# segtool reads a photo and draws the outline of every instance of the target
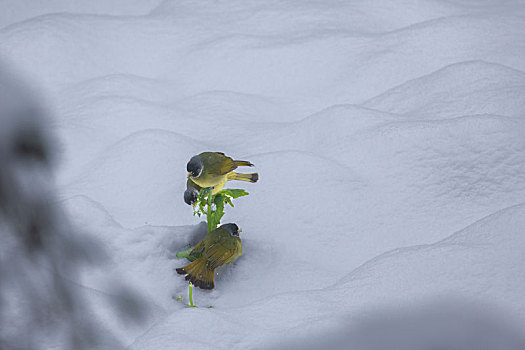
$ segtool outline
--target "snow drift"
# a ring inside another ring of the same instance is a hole
[[[140,349],[192,346],[200,348],[267,348],[281,339],[323,335],[371,310],[450,295],[495,305],[500,312],[513,314],[512,325],[525,321],[522,278],[525,181],[525,46],[525,7],[521,1],[351,1],[155,1],[126,3],[116,0],[75,6],[56,0],[26,10],[22,3],[7,1],[10,15],[0,16],[0,56],[13,63],[41,89],[55,115],[52,125],[59,137],[60,163],[57,178],[60,198],[74,222],[112,252],[105,271],[118,274],[143,295],[153,309],[148,326],[126,329],[105,317],[103,303],[93,294],[92,307],[127,346]],[[186,296],[187,283],[172,271],[184,263],[173,256],[203,235],[203,226],[183,200],[186,162],[193,154],[208,150],[252,160],[261,176],[259,183],[244,186],[251,196],[240,198],[222,221],[241,225],[244,255],[236,263],[219,271],[216,290],[196,293],[197,309],[187,309],[175,297]],[[103,278],[92,271],[77,281],[91,291],[104,291]]]

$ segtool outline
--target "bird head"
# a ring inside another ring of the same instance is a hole
[[[198,155],[194,156],[194,158],[193,156],[187,164],[187,167],[188,175],[194,178],[198,178],[201,174],[203,169],[203,162],[202,158]]]
[[[231,235],[239,237],[239,232],[242,232],[242,228],[241,230],[235,223],[227,223],[229,224],[225,224],[221,225],[221,228],[223,228],[227,230]]]
[[[191,187],[188,187],[184,193],[184,200],[186,204],[194,206],[197,201],[199,193],[195,188]]]

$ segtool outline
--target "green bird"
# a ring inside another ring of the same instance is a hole
[[[204,152],[192,157],[187,164],[188,177],[195,184],[202,188],[206,188],[213,187],[213,195],[221,190],[226,182],[232,180],[237,180],[250,182],[254,183],[258,181],[259,177],[258,173],[243,174],[234,172],[239,166],[247,166],[251,167],[254,165],[248,161],[234,160],[223,153],[219,152]]]
[[[196,260],[185,266],[175,270],[179,274],[186,275],[185,279],[201,289],[214,289],[214,272],[217,267],[234,262],[242,253],[242,244],[238,233],[242,231],[235,223],[221,224],[221,226],[207,234],[202,241],[197,244],[190,254],[198,256]]]

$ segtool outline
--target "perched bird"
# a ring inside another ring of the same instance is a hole
[[[238,233],[242,231],[235,223],[224,224],[207,234],[202,241],[197,244],[190,254],[198,256],[198,258],[186,266],[176,269],[177,273],[186,275],[185,279],[201,289],[214,289],[214,272],[217,267],[234,262],[242,253],[242,244]]]
[[[188,178],[187,183],[187,187],[184,193],[184,200],[186,204],[191,205],[193,206],[197,201],[199,193],[201,189],[201,187],[193,182],[190,178]],[[212,191],[212,194],[214,194],[215,191]]]
[[[223,153],[217,152],[204,152],[192,157],[187,164],[188,177],[197,185],[203,188],[213,187],[213,192],[215,193],[221,190],[226,182],[232,180],[237,180],[250,182],[254,183],[258,181],[259,176],[258,173],[243,174],[234,172],[235,169],[240,166],[253,166],[253,164],[247,161],[234,160]]]
[[[197,201],[200,191],[202,187],[193,182],[191,178],[188,178],[187,181],[186,189],[184,193],[184,200],[186,204],[191,205],[193,206]],[[221,187],[217,187],[212,189],[212,195],[213,195],[217,194],[221,189],[222,191],[222,185]]]

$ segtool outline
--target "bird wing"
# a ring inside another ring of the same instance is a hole
[[[238,167],[233,159],[227,156],[221,152],[206,152],[205,158],[205,162],[209,172],[216,175],[224,175],[232,171]]]
[[[202,240],[201,242],[200,242],[196,245],[190,253],[190,255],[198,254],[203,252],[205,248],[205,245]]]
[[[237,166],[232,158],[228,157],[225,156],[225,158],[221,165],[220,171],[221,175],[224,175],[229,173],[236,169],[239,166]]]
[[[208,264],[208,268],[212,270],[222,265],[231,263],[236,260],[236,258],[242,254],[242,247],[240,239],[237,237],[233,237],[227,232],[217,237],[209,246],[205,253]]]

